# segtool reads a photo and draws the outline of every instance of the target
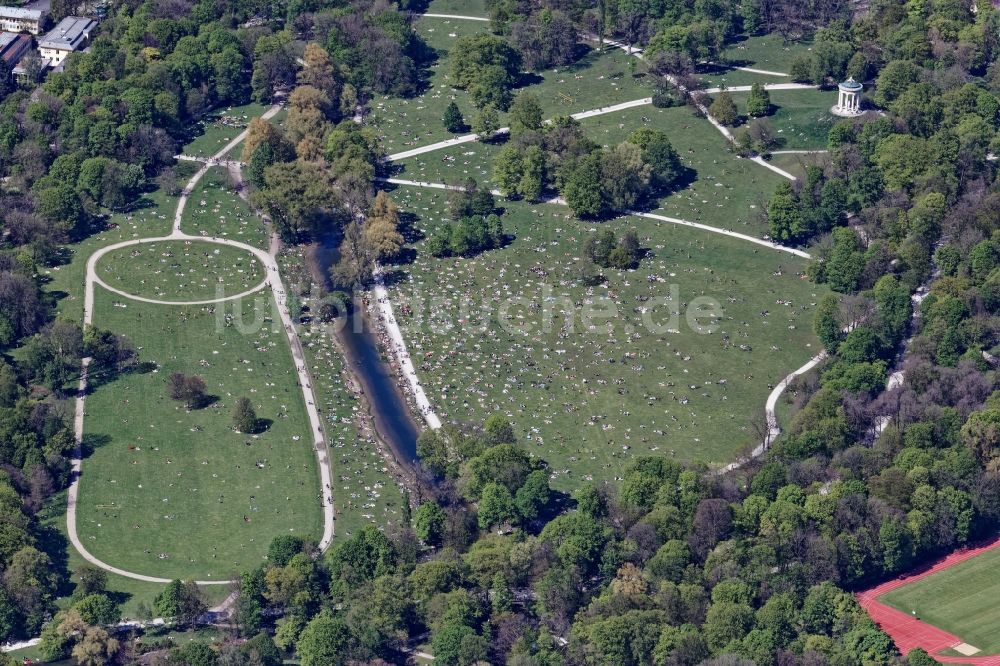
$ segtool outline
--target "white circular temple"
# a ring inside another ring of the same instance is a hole
[[[832,107],[831,111],[834,115],[847,117],[860,115],[862,113],[861,106],[861,93],[863,90],[863,85],[857,82],[852,77],[838,85],[838,102],[836,106]]]

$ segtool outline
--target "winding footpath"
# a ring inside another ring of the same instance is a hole
[[[390,297],[379,272],[376,277],[374,291],[378,313],[392,344],[391,352],[401,368],[413,396],[423,417],[431,428],[440,428],[441,422],[424,391],[407,349],[404,337],[395,318]],[[795,378],[808,372],[824,361],[828,355],[823,351],[786,376],[773,388],[765,403],[766,434],[763,441],[754,448],[748,456],[715,470],[719,474],[736,470],[764,453],[781,433],[776,411],[777,402]],[[811,260],[808,252],[737,232],[659,214],[630,210],[622,214],[658,220],[723,235]],[[397,162],[412,157],[477,140],[478,134],[469,134],[388,155],[386,161]],[[651,104],[651,98],[643,98],[606,107],[572,114],[573,119],[584,119]],[[397,185],[421,187],[444,190],[458,190],[462,187],[438,183],[397,178],[383,178],[379,181]],[[735,141],[732,132],[710,115],[707,107],[699,101],[695,106],[715,128],[730,142]],[[798,180],[794,175],[770,163],[759,155],[750,160],[791,181]],[[794,90],[817,89],[813,85],[793,83],[776,83],[763,86],[768,90]],[[630,55],[643,59],[642,50],[610,39],[604,39],[604,44],[624,50]],[[424,13],[425,17],[489,22],[488,18],[462,15]],[[737,70],[772,76],[789,76],[785,73],[744,67],[732,67]],[[778,151],[779,154],[819,154],[827,151]],[[565,201],[559,197],[549,197],[540,202],[566,205]],[[726,89],[733,92],[748,92],[752,86],[736,86]],[[671,83],[684,93],[689,92],[673,77],[668,77]],[[722,88],[712,88],[700,92],[711,94],[721,92]],[[510,128],[498,129],[497,134],[508,133]],[[591,41],[598,41],[595,35],[585,37]],[[492,189],[493,194],[503,196],[501,192]]]
[[[231,165],[222,158],[246,138],[246,129],[211,158],[204,160],[204,166],[190,179],[179,198],[171,233],[167,236],[123,241],[99,249],[87,259],[83,321],[85,327],[92,325],[96,284],[129,299],[164,305],[197,305],[223,302],[240,298],[270,287],[290,348],[310,423],[319,470],[323,505],[323,534],[318,546],[323,551],[329,546],[334,535],[334,509],[331,491],[331,472],[329,455],[302,346],[290,314],[274,251],[278,247],[272,243],[270,252],[230,239],[190,235],[182,230],[183,210],[196,185],[211,167],[218,164]],[[109,252],[128,246],[163,241],[175,241],[213,243],[230,246],[253,254],[264,267],[267,278],[255,288],[235,295],[200,301],[164,301],[141,297],[108,287],[97,275],[96,267],[101,258]],[[73,479],[68,491],[67,508],[67,528],[70,541],[83,558],[92,564],[114,574],[150,583],[169,583],[171,579],[135,573],[107,564],[90,553],[79,538],[76,521],[80,479],[82,472],[82,450],[88,371],[91,359],[84,358],[75,406],[74,427],[77,446],[72,463]],[[229,584],[230,580],[196,580],[197,585],[214,585]],[[277,114],[281,107],[275,104],[261,117],[266,120]],[[232,600],[231,596],[227,601],[212,610],[217,612],[225,609]]]

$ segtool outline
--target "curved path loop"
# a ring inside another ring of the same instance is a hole
[[[324,551],[331,543],[334,533],[334,509],[331,491],[331,473],[329,456],[302,347],[290,315],[275,256],[251,245],[219,237],[196,236],[185,233],[181,227],[184,208],[195,186],[213,165],[221,163],[223,157],[246,137],[248,131],[244,131],[207,161],[186,185],[178,201],[172,231],[168,236],[130,240],[112,244],[93,253],[87,260],[84,307],[84,327],[93,324],[95,284],[109,288],[97,275],[95,268],[102,256],[116,249],[144,243],[174,240],[215,243],[241,249],[254,255],[263,264],[267,277],[258,287],[240,294],[211,300],[176,302],[147,299],[115,289],[110,291],[134,300],[167,305],[197,305],[222,302],[248,295],[269,285],[291,350],[312,431],[314,448],[318,461],[323,502],[323,534],[318,546]],[[67,508],[67,528],[70,541],[84,559],[96,566],[121,576],[152,583],[169,583],[171,579],[141,574],[117,568],[102,561],[90,553],[79,539],[76,522],[80,477],[82,473],[82,445],[88,370],[91,359],[86,357],[83,361],[75,408],[74,427],[77,446],[72,463],[73,479],[68,491]],[[229,584],[229,580],[196,580],[199,585]],[[275,104],[261,118],[268,119],[277,114],[281,107]],[[224,603],[212,610],[221,611],[228,603]]]
[[[212,299],[175,301],[156,299],[141,296],[110,286],[94,271],[93,281],[108,291],[132,300],[159,305],[205,305],[241,299],[264,289],[268,284],[267,277],[255,286],[241,293]],[[96,261],[112,250],[142,243],[162,242],[165,238],[147,238],[128,241],[103,248],[91,256],[98,256],[94,263],[96,268]],[[195,242],[196,239],[185,235],[179,239],[189,242]],[[211,243],[216,242],[202,237],[201,242]],[[173,235],[166,238],[175,238]]]

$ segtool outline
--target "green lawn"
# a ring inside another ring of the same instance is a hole
[[[98,276],[111,287],[142,297],[171,301],[189,301],[206,300],[242,293],[259,285],[264,279],[264,269],[259,260],[247,251],[215,243],[196,241],[169,240],[130,246],[111,251],[103,257],[97,265]]]
[[[751,440],[750,417],[761,412],[770,386],[816,353],[819,347],[811,331],[812,308],[825,291],[802,278],[803,260],[708,233],[646,219],[618,219],[604,224],[618,232],[634,226],[651,254],[635,272],[608,271],[608,284],[589,288],[578,281],[578,260],[584,239],[601,226],[572,219],[566,207],[506,201],[505,229],[516,237],[509,246],[469,259],[434,259],[417,243],[417,261],[400,269],[411,278],[392,289],[398,316],[432,404],[446,420],[475,421],[494,413],[507,414],[519,427],[523,444],[552,463],[557,488],[571,488],[582,479],[612,480],[633,456],[655,454],[720,464]],[[667,325],[654,332],[642,323],[644,316],[663,324],[676,306],[649,300],[669,293],[670,284],[677,284],[679,300],[686,304],[699,295],[715,298],[725,313],[715,334],[697,334],[681,321],[676,333]],[[418,215],[417,226],[429,233],[445,219],[445,192],[401,187],[392,194],[404,208]],[[525,334],[499,325],[498,307],[509,297],[523,298],[509,310],[510,321],[532,325]],[[584,325],[580,310],[584,304],[617,308],[616,317]],[[561,303],[566,298],[573,304],[573,326],[557,310],[546,316],[543,304]],[[493,312],[486,329],[481,328],[483,307]]]
[[[197,135],[181,149],[183,155],[208,157],[217,153],[245,129],[250,120],[261,115],[267,110],[268,106],[255,103],[251,103],[242,106],[218,109],[207,115],[198,125],[195,129]],[[232,122],[223,121],[224,116],[230,118]]]
[[[816,90],[792,90],[769,91],[774,112],[767,119],[783,142],[781,149],[802,149],[806,150],[825,149],[829,131],[838,119],[828,111],[836,102],[836,92]],[[741,114],[746,115],[746,101],[748,93],[731,93]]]
[[[266,250],[270,241],[267,227],[263,220],[253,212],[250,206],[234,189],[227,169],[220,167],[211,167],[197,185],[188,202],[184,212],[181,227],[184,232],[195,235],[223,237],[241,242]]]
[[[98,290],[94,323],[129,336],[140,350],[142,361],[155,364],[155,371],[127,375],[94,390],[88,399],[84,441],[93,451],[84,460],[79,502],[78,531],[87,548],[103,561],[136,572],[167,577],[222,579],[260,563],[272,538],[280,534],[294,534],[318,539],[322,529],[315,462],[304,406],[283,332],[271,322],[272,304],[269,294],[228,305],[217,313],[217,306],[158,306],[129,301],[127,309],[112,306],[120,298]],[[166,377],[174,371],[201,375],[214,401],[207,407],[190,412],[166,396]],[[248,396],[268,428],[260,435],[241,435],[231,429],[230,413],[237,397]]]
[[[790,78],[767,75],[739,70],[722,66],[703,66],[696,77],[703,82],[706,88],[712,88],[724,86],[731,87],[749,85],[758,82],[763,84],[784,83],[791,82]]]
[[[777,154],[770,157],[770,163],[791,173],[800,178],[804,178],[807,166],[824,166],[830,162],[829,154]]]
[[[727,62],[748,67],[787,73],[791,62],[797,55],[810,52],[812,45],[810,40],[787,42],[778,33],[764,36],[753,36],[733,43],[724,50],[722,59]]]
[[[429,4],[427,12],[434,13],[454,14],[472,16],[488,16],[484,0],[432,0]]]
[[[683,188],[660,199],[656,212],[746,233],[760,235],[766,231],[766,224],[760,214],[763,205],[783,178],[729,151],[724,137],[706,121],[693,115],[688,107],[661,109],[648,105],[586,119],[580,122],[592,139],[609,147],[625,140],[639,127],[652,127],[666,132],[685,165],[695,172],[695,180]],[[402,168],[399,177],[413,180],[457,184],[472,176],[483,186],[493,186],[491,162],[503,145],[470,142],[399,161]]]
[[[1000,549],[993,549],[938,573],[896,589],[880,597],[881,601],[907,614],[915,610],[919,619],[959,636],[963,641],[980,649],[984,655],[1000,653],[1000,634],[995,630],[1000,623],[1000,606],[997,601],[1000,585],[996,573],[1000,560]]]
[[[611,146],[625,140],[639,127],[650,127],[666,132],[684,164],[695,172],[696,178],[691,184],[661,199],[657,213],[759,236],[767,230],[760,213],[763,205],[783,178],[761,166],[740,158],[728,150],[728,141],[705,119],[696,117],[688,107],[665,109],[645,106],[587,119],[581,122],[592,138],[605,145]]]
[[[608,47],[603,53],[593,49],[577,62],[569,66],[539,73],[543,79],[529,88],[538,98],[546,116],[568,115],[650,96],[653,91],[651,81],[641,75],[642,65],[636,58],[617,48]],[[637,67],[637,75],[632,74],[632,67]]]
[[[46,291],[56,298],[59,316],[79,322],[82,318],[85,267],[89,256],[98,248],[124,240],[163,236],[170,233],[177,202],[176,198],[158,190],[145,195],[130,212],[113,214],[110,218],[109,228],[68,247],[66,263],[43,271]],[[150,349],[163,349],[168,343],[178,348],[190,349],[189,341],[164,340],[160,334],[151,346],[145,342],[158,325],[161,333],[178,322],[162,320],[171,311],[176,315],[182,309],[164,307],[159,314],[146,315],[146,322],[127,321],[129,317],[138,314],[140,304],[129,302],[125,309],[111,307],[110,302],[121,298],[108,295],[98,288],[97,324],[131,335],[138,345],[146,345],[140,354],[147,361]],[[185,230],[195,234],[197,228],[211,229],[211,233],[233,232],[233,225],[223,225],[222,220],[212,219],[216,208],[221,202],[221,215],[230,215],[229,211],[241,214],[246,210],[245,204],[234,199],[227,200],[228,192],[213,192],[211,185],[220,183],[214,179],[224,173],[220,170],[211,170],[201,183],[200,190],[213,198],[205,198],[211,207],[202,214],[198,213],[198,199],[189,202],[185,218]],[[85,563],[83,559],[69,543],[66,536],[65,493],[61,493],[47,502],[39,518],[45,528],[44,547],[56,561],[65,562],[68,572]],[[152,608],[154,598],[162,589],[162,585],[145,583],[109,573],[109,590],[118,593],[123,601],[123,615],[136,618],[140,602]],[[314,458],[305,444],[305,452],[301,454],[302,464],[309,465],[309,470],[288,481],[289,489],[300,489],[297,482],[304,481],[309,492],[303,492],[307,505],[300,501],[297,506],[309,506],[316,494]],[[99,471],[100,464],[107,471],[120,470],[132,475],[136,468],[123,468],[111,459],[117,450],[113,444],[110,449],[100,449],[84,463],[85,477]],[[95,418],[95,408],[100,407],[100,400],[115,401],[113,394],[128,383],[100,387],[88,400],[88,433]],[[206,586],[203,591],[210,606],[221,602],[229,592],[227,585]],[[298,399],[289,405],[297,414],[294,429],[307,433],[305,414],[301,407],[297,386],[293,392]],[[104,556],[102,545],[93,543],[87,537],[90,528],[83,524],[88,509],[81,504],[80,532],[88,542],[88,547]],[[194,163],[180,162],[175,167],[179,182],[184,183],[198,167]],[[107,554],[107,561],[129,567],[119,552],[127,554],[127,548],[113,546]],[[165,395],[160,392],[148,397],[148,408],[166,406],[173,409]],[[249,232],[249,226],[241,220],[234,237],[249,243],[255,242]],[[165,375],[157,374],[127,377],[123,380],[146,381],[159,377],[161,384]],[[138,547],[136,535],[131,533],[121,540],[125,546]],[[101,543],[115,519],[110,522],[102,515]],[[173,572],[183,577],[204,574],[204,569]],[[254,539],[252,546],[261,549],[266,548],[268,536]],[[189,355],[195,358],[206,356],[211,352],[210,348],[191,351]],[[244,106],[241,113],[248,114],[255,108],[262,112],[265,106]],[[220,427],[224,428],[228,421],[228,413],[223,413],[218,419]],[[144,561],[138,561],[140,573],[157,573],[146,568]],[[318,509],[313,520],[318,537],[320,526]],[[181,547],[196,549],[204,545],[180,543]],[[69,606],[69,597],[57,600],[61,607]],[[291,369],[290,358],[287,363],[282,355],[281,365]],[[83,488],[84,497],[91,491],[85,480]],[[257,355],[247,343],[247,355]],[[233,567],[227,566],[221,577],[225,577]],[[287,350],[287,346],[281,338],[280,349]],[[155,319],[154,327],[142,326]],[[120,405],[115,405],[115,413],[121,414]],[[138,397],[130,394],[129,399],[134,403]],[[227,134],[234,136],[238,131],[227,130]],[[239,529],[244,529],[240,514]],[[291,387],[295,387],[294,379],[289,379]],[[166,570],[162,575],[166,576],[174,574]],[[185,534],[178,538],[179,542],[186,538]],[[171,560],[156,561],[160,565]],[[226,347],[221,347],[220,351],[227,352]],[[110,423],[114,416],[104,420]],[[237,235],[240,229],[244,235]]]
[[[397,175],[402,178],[428,182],[442,182],[452,184],[460,184],[470,177],[475,178],[480,185],[493,187],[492,176],[492,161],[502,147],[502,142],[494,143],[486,143],[475,141],[433,151],[397,162],[401,169]]]
[[[415,24],[415,31],[430,46],[435,49],[442,60],[446,59],[448,52],[459,37],[481,33],[489,32],[489,24],[485,22],[431,17],[422,17]]]
[[[64,490],[51,498],[46,504],[39,516],[43,544],[45,549],[56,562],[65,562],[67,572],[71,573],[83,565],[90,566],[68,542],[66,523],[66,494]],[[141,603],[148,609],[153,609],[155,596],[162,591],[163,585],[140,581],[108,572],[108,589],[120,603],[123,617],[138,618]],[[209,607],[220,604],[230,592],[229,585],[213,585],[200,588]],[[71,604],[71,598],[63,597],[56,601],[60,608],[68,608]]]
[[[520,89],[529,91],[536,95],[547,117],[571,114],[651,96],[652,90],[645,76],[632,76],[629,63],[636,60],[619,49],[609,49],[603,53],[593,50],[571,66],[546,71],[526,80],[527,85]],[[477,114],[466,91],[452,88],[447,58],[442,57],[432,68],[429,90],[420,96],[410,99],[383,97],[372,100],[373,113],[369,120],[378,128],[383,147],[390,154],[453,137],[443,128],[441,120],[445,109],[453,99],[462,111],[467,123],[471,123]],[[506,114],[501,114],[500,124],[506,124]],[[423,19],[427,21],[442,23],[443,19]]]
[[[288,114],[287,108],[283,108],[269,120],[274,125],[280,127],[284,127],[284,123],[286,122]],[[240,155],[238,153],[234,156],[238,157]]]
[[[214,627],[205,626],[194,629],[179,631],[169,627],[152,627],[145,630],[136,640],[137,645],[154,646],[164,645],[164,649],[173,646],[179,647],[194,642],[198,642],[211,644],[223,642],[227,637],[224,631]],[[28,648],[8,653],[16,659],[31,659],[32,663],[39,664],[44,663],[53,666],[75,666],[79,663],[72,659],[61,660],[56,662],[43,662],[40,646]],[[129,634],[117,634],[116,638],[123,642],[129,639]]]
[[[112,216],[110,228],[67,247],[67,263],[42,270],[46,285],[46,291],[56,297],[59,315],[73,321],[82,322],[83,310],[83,296],[86,265],[90,255],[99,248],[118,242],[137,238],[160,237],[171,232],[176,199],[158,190],[143,197],[139,206],[130,212]]]

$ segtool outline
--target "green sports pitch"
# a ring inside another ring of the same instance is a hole
[[[959,636],[963,641],[978,648],[983,655],[1000,653],[1000,634],[996,631],[1000,623],[1000,605],[996,602],[1000,593],[1000,579],[996,573],[1000,565],[1000,549],[995,548],[944,570],[894,590],[882,596],[879,601],[908,614],[915,612],[920,620]]]

